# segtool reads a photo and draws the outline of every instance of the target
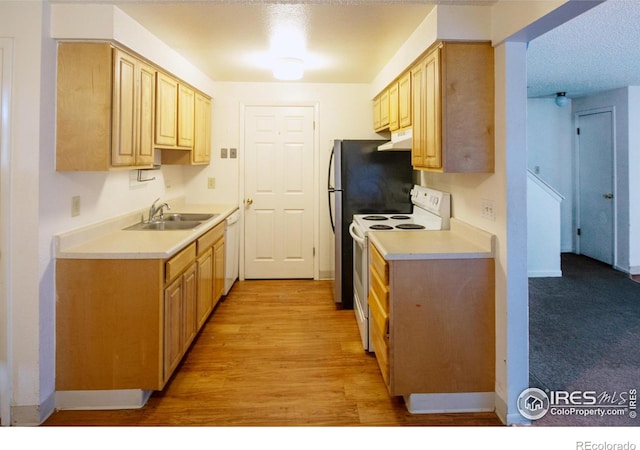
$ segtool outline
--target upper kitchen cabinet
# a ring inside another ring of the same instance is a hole
[[[411,99],[411,72],[407,70],[399,79],[397,83],[398,85],[398,102],[397,106],[398,114],[398,128],[402,129],[411,126],[412,122]]]
[[[494,100],[493,49],[490,43],[478,42],[440,42],[411,68],[413,129],[412,162],[415,169],[456,173],[492,173],[494,169]]]
[[[56,131],[56,171],[104,171],[120,168],[143,168],[152,167],[154,158],[153,149],[154,127],[155,69],[141,60],[107,43],[59,43],[58,50]]]
[[[373,125],[375,131],[381,131],[389,128],[389,91],[390,90],[386,89],[378,95],[374,100],[373,105]]]
[[[172,164],[191,165],[208,164],[210,160],[211,132],[211,99],[207,96],[166,74],[158,71],[157,84],[156,127],[156,147],[162,150],[162,164]]]
[[[195,90],[193,100],[193,113],[191,118],[192,138],[192,142],[191,149],[175,149],[177,150],[165,149],[162,150],[162,164],[198,165],[209,164],[211,152],[211,98]]]

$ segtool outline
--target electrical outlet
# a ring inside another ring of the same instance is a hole
[[[495,221],[496,219],[495,207],[495,203],[493,200],[487,199],[482,199],[482,209],[481,213],[483,218],[491,221]]]
[[[208,189],[215,189],[216,185],[216,181],[214,177],[209,177],[208,180]]]
[[[228,153],[228,149],[226,148],[221,148],[221,158],[227,158]]]
[[[80,196],[73,196],[71,200],[71,217],[75,217],[80,215]]]
[[[230,148],[230,158],[237,158],[237,149],[235,148]]]

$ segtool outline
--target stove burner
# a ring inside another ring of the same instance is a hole
[[[396,228],[406,230],[411,230],[422,229],[426,228],[422,225],[413,223],[408,223],[404,224],[400,224],[396,226]]]
[[[363,219],[366,220],[377,221],[388,220],[388,218],[384,216],[374,215],[370,215],[368,216],[364,216]]]
[[[406,220],[410,219],[410,217],[405,215],[395,215],[390,217],[392,218],[390,219],[399,220]]]
[[[394,228],[388,225],[378,224],[375,225],[371,225],[370,228],[370,229],[375,230],[391,230]]]

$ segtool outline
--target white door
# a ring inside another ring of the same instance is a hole
[[[578,187],[579,227],[578,242],[579,253],[608,264],[613,264],[614,250],[614,202],[613,161],[613,138],[612,111],[605,111],[592,114],[578,115]]]
[[[314,107],[286,107],[252,106],[245,109],[245,279],[313,278],[314,266],[313,170],[314,152]]]

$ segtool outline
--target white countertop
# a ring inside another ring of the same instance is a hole
[[[96,224],[59,234],[55,236],[55,246],[56,258],[65,259],[164,259],[169,258],[204,233],[223,221],[239,207],[237,205],[227,204],[188,204],[178,201],[170,202],[171,212],[218,214],[193,229],[160,231],[146,230],[123,230],[127,227],[141,221],[141,211],[136,212],[115,218]]]
[[[467,224],[452,217],[449,230],[435,231],[430,230],[390,231],[368,231],[368,236],[386,260],[462,259],[481,258],[494,258],[495,236],[485,231]]]

